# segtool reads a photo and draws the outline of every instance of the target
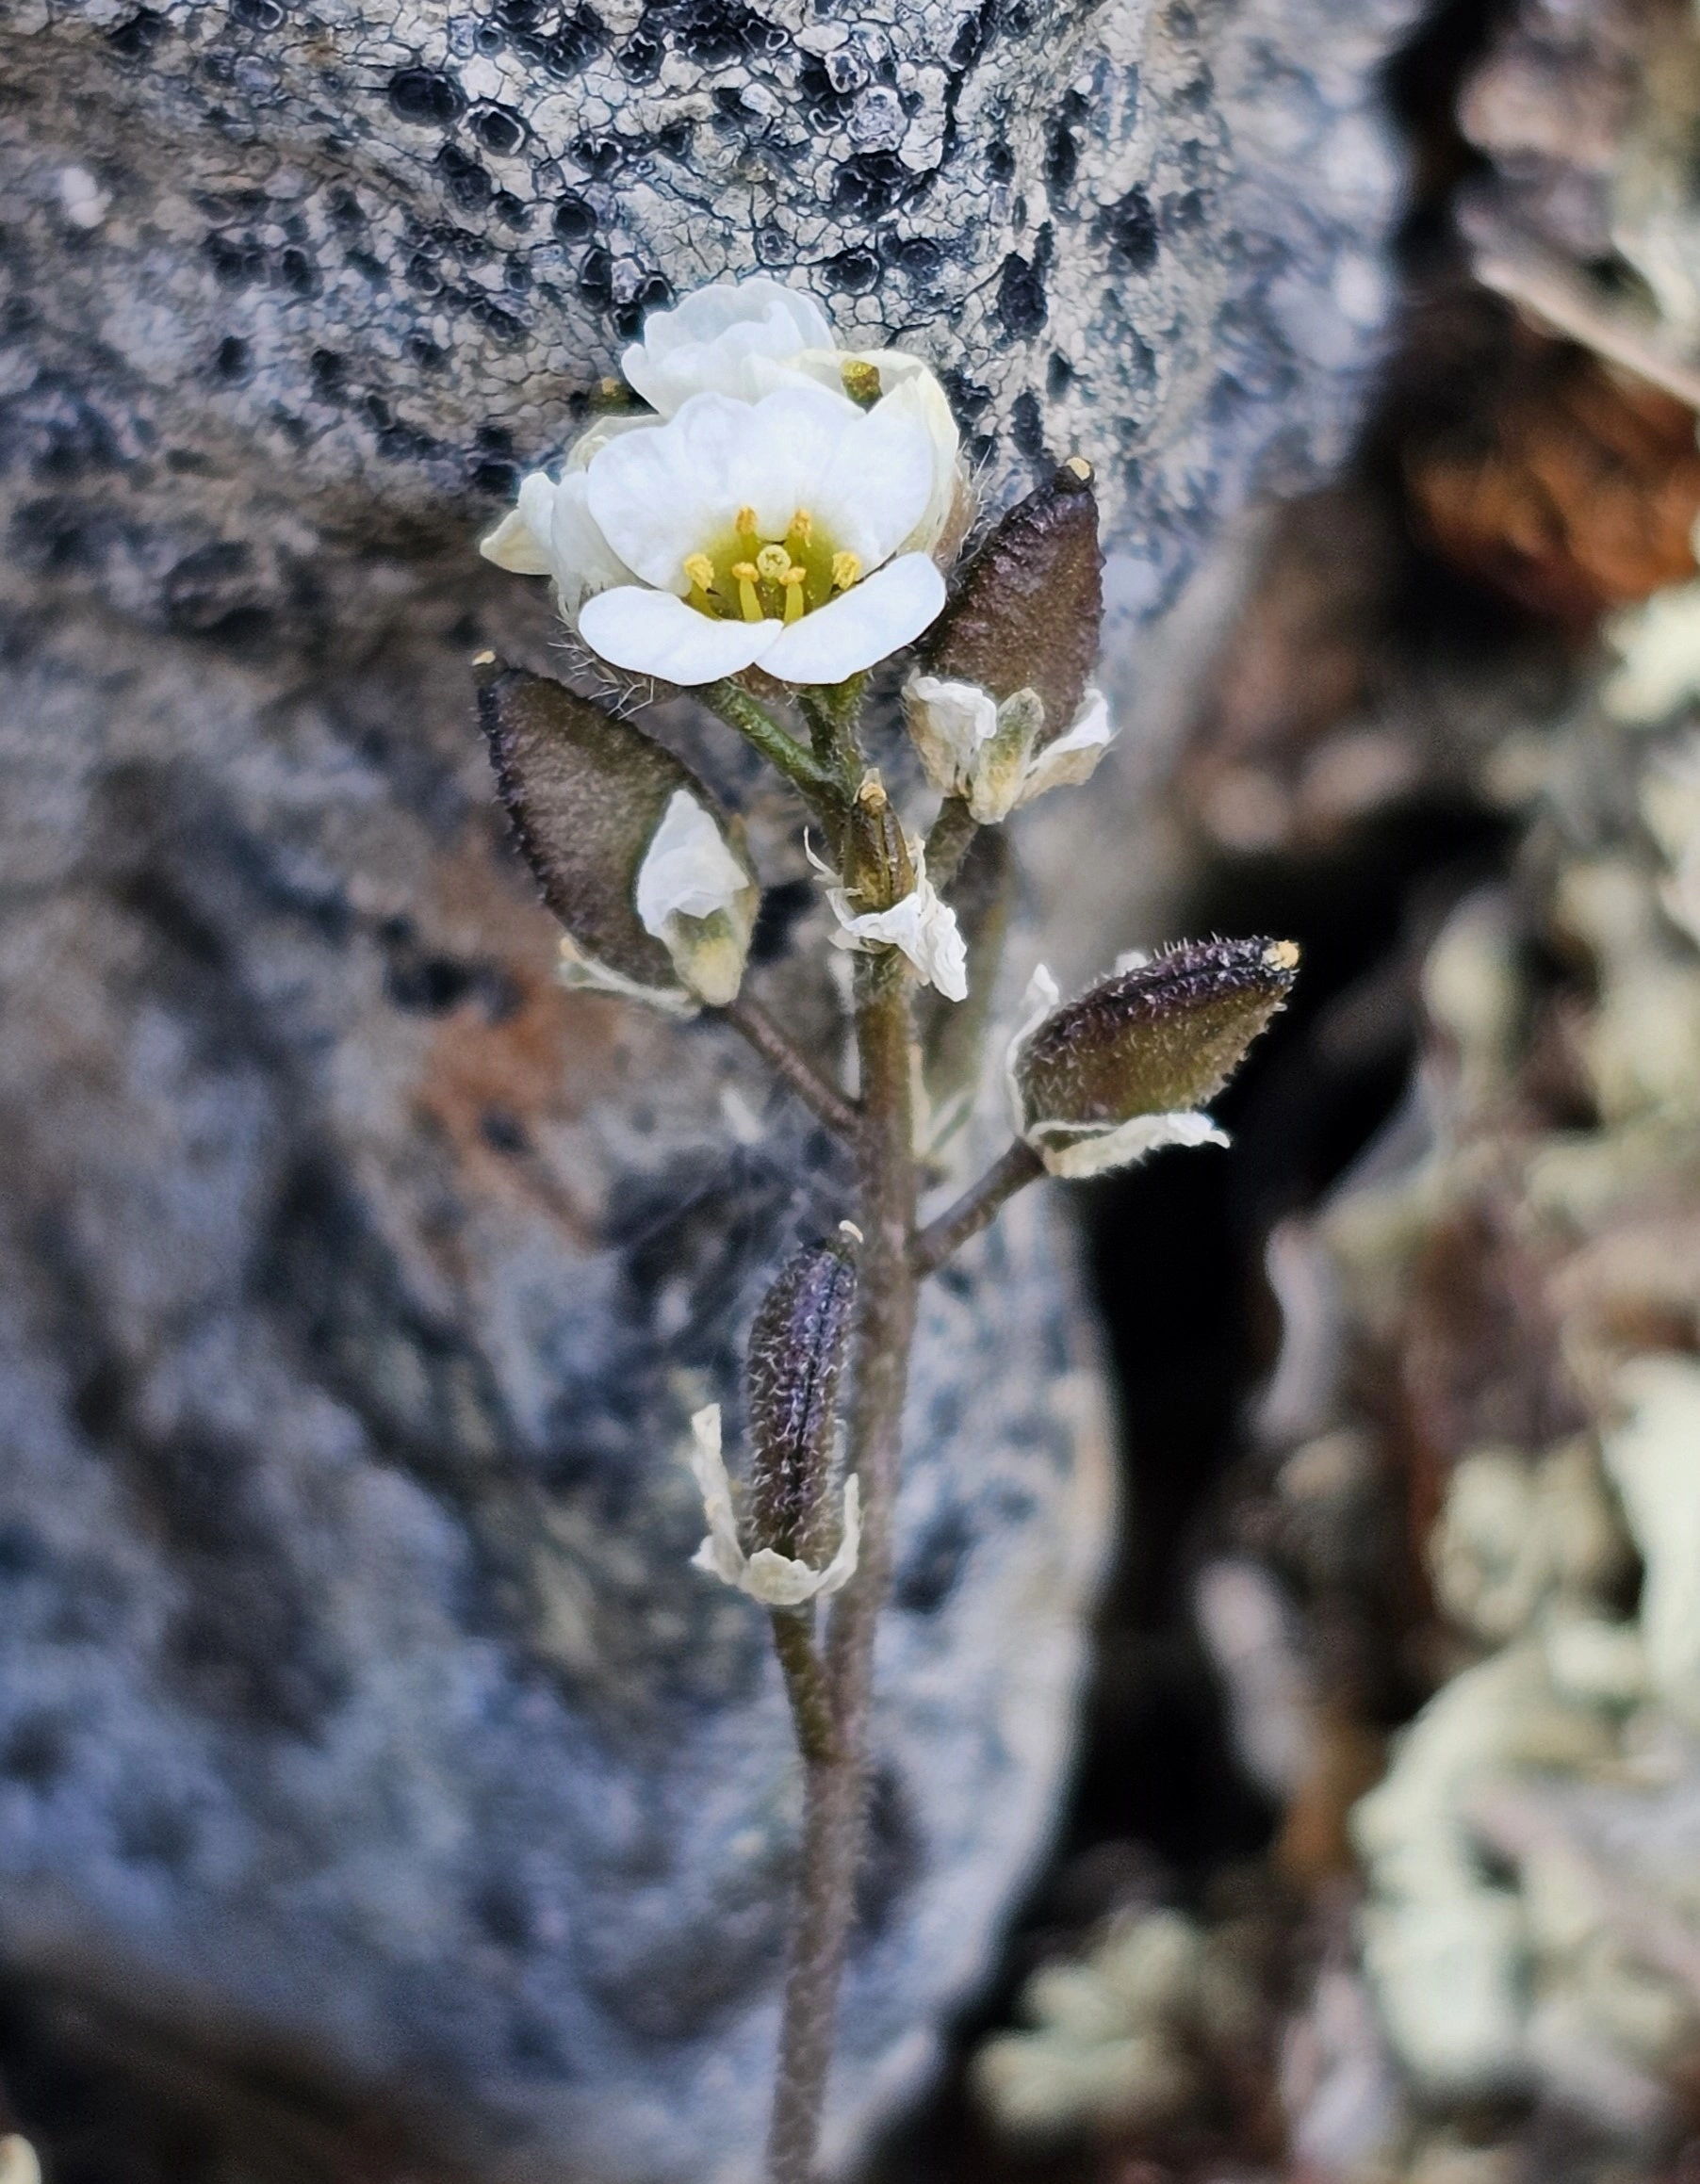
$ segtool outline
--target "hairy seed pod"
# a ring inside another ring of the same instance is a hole
[[[1045,709],[1038,747],[1061,736],[1075,719],[1098,655],[1103,615],[1103,556],[1098,538],[1098,511],[1088,465],[1075,457],[1002,518],[973,560],[924,647],[927,667],[937,676],[976,684],[1001,701],[1026,688],[1037,692]]]
[[[827,1518],[837,1396],[851,1331],[860,1234],[846,1222],[833,1238],[801,1248],[787,1262],[758,1310],[751,1332],[747,1366],[748,1435],[752,1452],[749,1484],[749,1526],[754,1543],[806,1561],[817,1560],[829,1543],[816,1537]]]
[[[916,884],[914,867],[900,821],[886,793],[878,771],[871,770],[863,778],[845,823],[842,848],[842,879],[853,908],[858,915],[888,910],[913,891]]]
[[[511,825],[546,902],[584,957],[643,989],[658,992],[684,988],[712,1002],[730,999],[743,970],[758,894],[737,825],[720,811],[711,792],[678,759],[634,726],[558,682],[504,666],[491,655],[475,663],[480,716]],[[733,913],[719,921],[686,917],[648,928],[639,914],[639,875],[677,797],[684,793],[717,837],[731,877],[747,882]]]
[[[1292,990],[1300,953],[1293,942],[1253,938],[1184,943],[1103,982],[1049,1014],[1022,1044],[1013,1063],[1025,1124],[1118,1125],[1136,1116],[1194,1109],[1219,1089]]]

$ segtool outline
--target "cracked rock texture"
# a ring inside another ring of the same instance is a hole
[[[547,667],[548,607],[469,552],[522,465],[556,448],[646,309],[710,276],[761,265],[822,293],[845,335],[907,340],[940,364],[996,500],[1050,452],[1081,448],[1100,468],[1123,634],[1171,598],[1219,521],[1259,486],[1297,484],[1338,453],[1381,320],[1396,174],[1373,91],[1409,0],[1279,0],[1153,9],[1139,0],[932,0],[851,11],[789,0],[501,0],[462,12],[390,0],[231,0],[230,7],[0,5],[4,786],[0,806],[0,1931],[11,1962],[62,1964],[161,2025],[262,2030],[433,2094],[507,2172],[623,2180],[744,2179],[764,2095],[796,1788],[780,1696],[753,1611],[685,1566],[700,1524],[678,1446],[695,1402],[737,1399],[737,1347],[768,1271],[846,1205],[837,1156],[716,1026],[673,1027],[552,985],[550,930],[502,837],[470,723],[467,654],[483,642]],[[1066,1752],[1083,1604],[1104,1534],[1104,1451],[1037,1196],[935,1287],[920,1337],[898,1599],[882,1644],[878,1789],[833,2130],[841,2153],[924,2070],[938,2020],[975,1978],[1043,1834]],[[811,900],[798,853],[732,752],[684,716],[667,725],[751,814],[771,896],[762,976],[817,1013],[793,945]]]

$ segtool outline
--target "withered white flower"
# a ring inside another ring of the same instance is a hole
[[[1016,1132],[1033,1147],[1049,1173],[1064,1180],[1084,1180],[1134,1163],[1167,1146],[1228,1146],[1231,1140],[1201,1109],[1138,1115],[1119,1123],[1073,1123],[1055,1118],[1028,1119],[1016,1071],[1022,1046],[1060,1002],[1060,990],[1046,965],[1037,966],[1023,998],[1024,1019],[1009,1044],[1005,1061],[1005,1076]]]
[[[922,978],[947,999],[958,1002],[967,997],[967,951],[955,914],[925,875],[924,847],[916,837],[907,839],[915,875],[915,888],[887,910],[857,913],[844,888],[810,850],[810,861],[834,882],[825,890],[839,929],[829,937],[834,948],[863,953],[880,946],[896,947]]]
[[[1044,707],[1036,691],[1023,688],[1000,703],[979,684],[916,674],[906,682],[904,699],[909,731],[930,783],[943,793],[964,797],[975,821],[992,824],[1051,789],[1088,780],[1113,737],[1106,700],[1095,686],[1087,685],[1079,712],[1064,735],[1036,750],[1044,724]]]
[[[616,666],[684,686],[711,682],[755,665],[791,684],[838,683],[907,644],[937,617],[946,595],[932,552],[953,529],[962,491],[956,430],[939,382],[920,360],[885,350],[861,359],[838,350],[818,307],[768,279],[707,289],[652,318],[624,361],[629,379],[661,414],[601,420],[572,449],[559,481],[539,470],[523,480],[516,508],[482,544],[484,556],[518,573],[552,576],[563,611],[588,646]]]
[[[760,889],[752,874],[733,854],[711,816],[687,790],[675,790],[639,869],[635,885],[635,905],[641,924],[665,946],[688,989],[709,1005],[727,1006],[738,993],[760,903]]]
[[[720,1406],[711,1404],[692,1416],[692,1469],[702,1495],[709,1532],[692,1560],[698,1567],[770,1606],[790,1607],[837,1592],[856,1572],[860,1536],[859,1482],[853,1474],[844,1484],[842,1540],[834,1557],[821,1569],[765,1547],[746,1555],[740,1539],[722,1448]]]

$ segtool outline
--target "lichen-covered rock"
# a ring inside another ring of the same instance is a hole
[[[0,1925],[14,1961],[61,1963],[159,2022],[278,2029],[354,2070],[430,2083],[488,2153],[611,2179],[744,2178],[760,2136],[797,1793],[783,1701],[754,1610],[688,1569],[701,1517],[679,1448],[694,1404],[738,1401],[738,1345],[779,1257],[845,1211],[845,1179],[827,1145],[714,1024],[667,1025],[553,983],[552,931],[502,833],[471,717],[470,652],[550,663],[548,605],[475,564],[469,540],[526,462],[551,450],[647,305],[717,273],[760,265],[814,288],[848,335],[901,334],[944,367],[995,497],[1044,453],[1079,445],[1101,471],[1122,610],[1154,608],[1256,479],[1292,480],[1335,451],[1382,308],[1381,243],[1395,191],[1372,80],[1406,0],[1190,8],[926,5],[834,15],[712,0],[469,9],[234,0],[230,8],[8,3],[0,12],[7,348],[0,354],[4,647],[0,1094]],[[918,2074],[1042,1835],[1066,1746],[1083,1599],[1103,1536],[1103,1456],[1037,1199],[1019,1206],[930,1296],[920,1340],[896,1605],[881,1644],[877,1796],[833,2130],[842,2152]],[[771,895],[755,976],[786,983],[807,873],[731,751],[685,720],[668,730],[745,815]]]

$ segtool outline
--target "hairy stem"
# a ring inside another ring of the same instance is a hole
[[[807,748],[768,714],[764,708],[736,681],[726,679],[702,686],[696,693],[704,704],[746,740],[790,781],[814,808],[832,807],[841,800],[837,786],[816,762]]]
[[[964,1243],[988,1226],[1009,1198],[1045,1172],[1039,1155],[1023,1140],[1018,1139],[961,1197],[914,1238],[910,1263],[917,1281],[936,1272]]]
[[[810,729],[814,756],[821,769],[837,782],[846,798],[854,795],[861,778],[862,758],[858,727],[868,677],[865,671],[838,685],[810,687],[799,692],[799,704]]]
[[[815,1067],[757,1002],[742,994],[719,1012],[772,1067],[776,1074],[799,1097],[824,1125],[848,1143],[856,1141],[860,1122],[859,1111]]]
[[[901,958],[884,951],[858,961],[857,1029],[863,1092],[858,1154],[862,1245],[855,1393],[849,1419],[849,1462],[861,1483],[862,1526],[858,1569],[835,1604],[827,1639],[826,1672],[839,1746],[828,1759],[805,1757],[806,1807],[801,1877],[784,2003],[768,2162],[771,2184],[810,2184],[830,2065],[837,2008],[854,1906],[854,1882],[864,1842],[874,1637],[891,1580],[892,1523],[917,1284],[909,1263],[916,1190],[912,1141],[909,1003]]]
[[[776,1650],[783,1670],[799,1747],[809,1767],[830,1764],[838,1754],[839,1743],[824,1664],[814,1643],[811,1614],[797,1609],[776,1608],[770,1612]]]

